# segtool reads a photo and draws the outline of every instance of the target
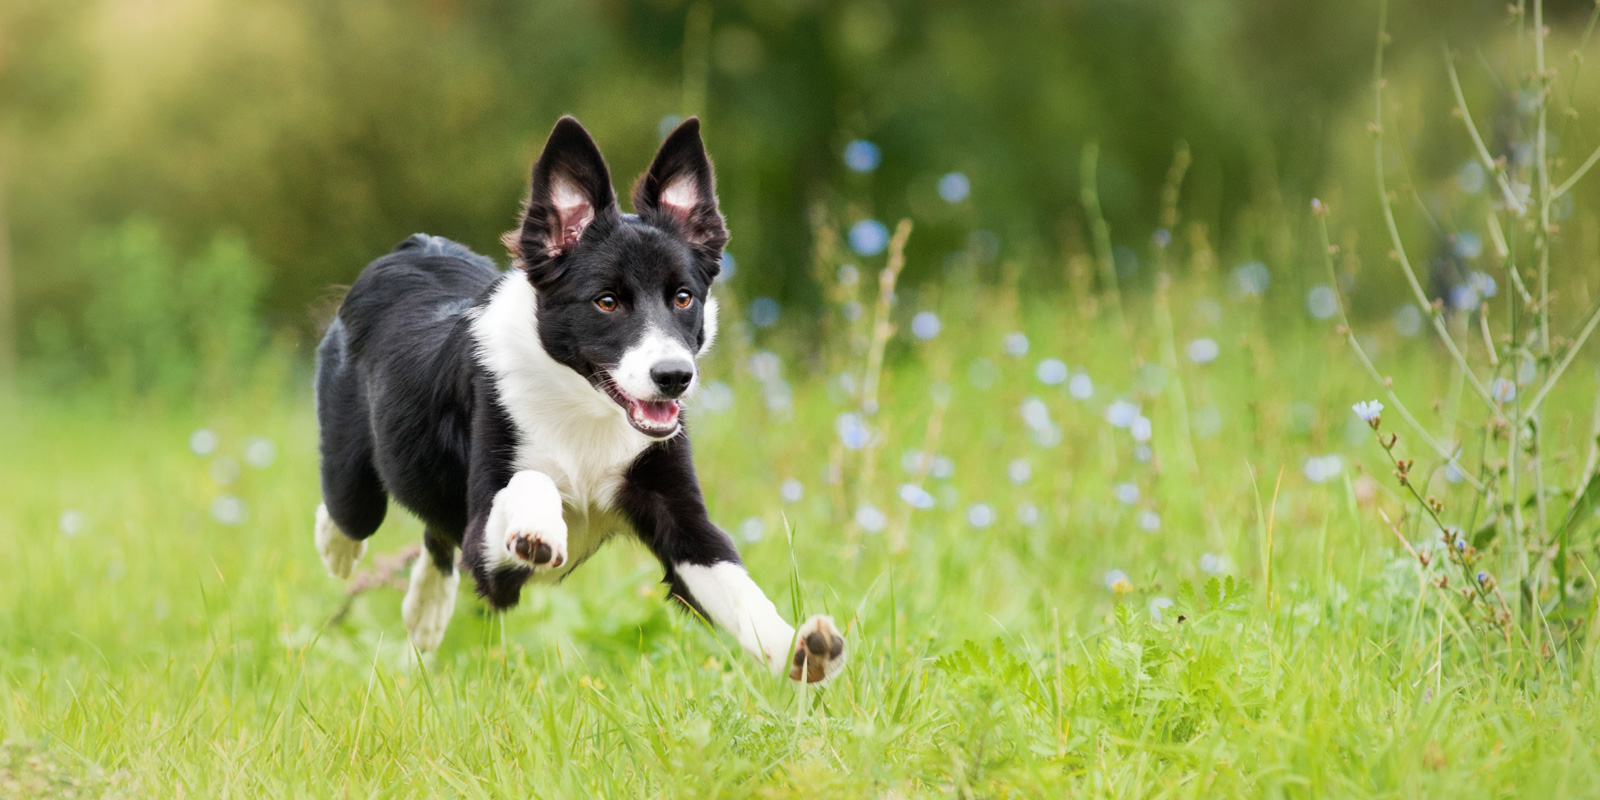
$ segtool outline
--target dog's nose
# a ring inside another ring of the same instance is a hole
[[[694,377],[694,367],[692,363],[682,360],[657,363],[650,371],[650,376],[662,394],[672,398],[678,397],[686,391]]]

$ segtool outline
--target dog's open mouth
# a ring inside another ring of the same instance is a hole
[[[647,401],[634,398],[622,390],[608,374],[600,373],[595,382],[623,409],[630,424],[641,433],[654,438],[667,438],[678,430],[681,406],[678,400]]]

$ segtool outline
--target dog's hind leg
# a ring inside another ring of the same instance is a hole
[[[431,652],[439,646],[450,621],[456,600],[461,575],[455,564],[456,546],[431,528],[424,533],[424,551],[413,564],[408,590],[402,604],[402,615],[412,644],[420,652]]]
[[[316,389],[320,442],[323,501],[316,511],[315,544],[324,564],[332,577],[347,579],[367,549],[366,540],[378,529],[387,513],[388,495],[374,467],[371,427],[365,394],[357,377],[344,363],[343,327],[336,320],[319,347]]]

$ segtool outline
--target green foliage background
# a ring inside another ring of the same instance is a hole
[[[1265,258],[1273,269],[1299,269],[1300,253],[1274,250],[1265,217],[1313,195],[1369,197],[1370,155],[1362,145],[1375,15],[1373,4],[1213,0],[1180,2],[686,2],[675,0],[534,3],[433,0],[381,4],[320,0],[12,0],[0,9],[0,150],[25,353],[48,351],[50,332],[86,313],[109,254],[84,245],[134,217],[158,229],[181,258],[196,257],[220,230],[236,237],[262,265],[268,324],[304,340],[328,306],[317,301],[406,234],[421,230],[449,236],[498,256],[497,236],[513,219],[529,165],[555,116],[574,112],[597,134],[622,185],[643,168],[665,117],[703,114],[742,271],[735,285],[744,293],[814,304],[819,294],[810,271],[813,208],[828,208],[839,220],[915,218],[908,283],[928,282],[977,229],[996,233],[1000,254],[1039,288],[1063,287],[1066,260],[1086,249],[1077,172],[1081,147],[1099,141],[1101,199],[1118,244],[1140,245],[1155,230],[1159,191],[1178,141],[1195,154],[1181,209],[1228,258]],[[1495,57],[1510,33],[1501,2],[1425,0],[1394,9],[1395,79],[1414,101],[1418,185],[1445,179],[1466,155],[1465,140],[1449,129],[1439,43]],[[880,145],[884,165],[870,176],[849,172],[838,154],[855,137]],[[958,169],[973,181],[971,201],[954,208],[936,198],[937,176]],[[1576,32],[1590,4],[1569,0],[1548,10],[1559,31]],[[1476,98],[1501,107],[1491,70],[1467,76]]]

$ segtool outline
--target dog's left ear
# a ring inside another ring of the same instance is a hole
[[[713,170],[700,135],[700,124],[697,118],[691,117],[678,126],[664,141],[649,168],[640,178],[633,189],[632,198],[635,212],[648,222],[675,227],[689,243],[710,253],[714,259],[726,244],[728,237],[715,194]]]

